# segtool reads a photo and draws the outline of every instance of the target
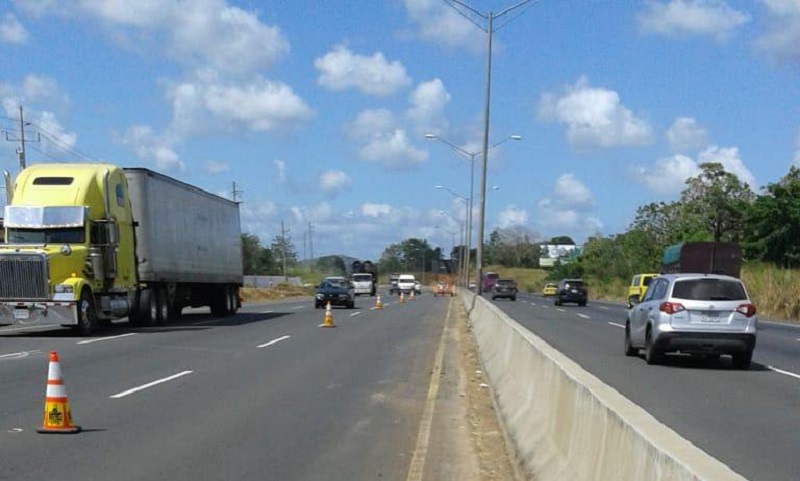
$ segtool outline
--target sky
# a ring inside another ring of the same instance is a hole
[[[720,162],[758,193],[800,163],[800,0],[754,0],[534,1],[498,16],[521,0],[294,0],[0,0],[0,168],[18,173],[19,107],[24,111],[27,162],[109,162],[125,167],[147,167],[226,197],[240,201],[242,229],[268,246],[284,227],[301,259],[336,253],[375,261],[387,246],[415,236],[448,253],[461,240],[473,173],[473,247],[477,239],[483,142],[489,17],[493,18],[489,151],[486,173],[485,236],[497,228],[528,231],[533,241],[567,234],[580,244],[591,236],[626,232],[640,205],[677,200],[687,178],[696,175],[702,162]]]

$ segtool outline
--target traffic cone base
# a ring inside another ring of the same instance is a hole
[[[410,293],[409,298],[409,300],[413,300],[414,298],[414,292],[413,289]]]
[[[383,305],[382,304],[380,295],[378,295],[376,299],[376,300],[374,308],[378,310],[381,309],[383,309]]]
[[[324,320],[320,327],[327,328],[332,328],[336,327],[333,322],[333,318],[332,315],[330,302],[328,302],[326,306],[326,310]]]
[[[62,378],[60,364],[56,351],[51,351],[48,372],[46,395],[42,426],[36,429],[37,432],[45,434],[73,434],[81,431],[81,427],[73,424],[71,413],[64,383]]]
[[[402,291],[400,294],[400,301],[398,302],[402,303],[405,303],[405,299],[404,294]]]

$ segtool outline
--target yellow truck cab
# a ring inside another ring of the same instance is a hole
[[[627,297],[628,308],[632,308],[634,304],[640,302],[652,280],[659,275],[655,273],[645,273],[634,275],[628,288]]]
[[[0,324],[53,325],[72,326],[80,335],[89,335],[98,323],[126,317],[133,323],[157,325],[178,317],[183,307],[209,305],[214,315],[232,315],[238,307],[237,293],[242,281],[241,244],[238,204],[150,170],[138,168],[125,169],[109,164],[64,164],[34,164],[21,171],[10,189],[4,213],[5,244],[0,244]],[[6,186],[12,185],[7,173]]]

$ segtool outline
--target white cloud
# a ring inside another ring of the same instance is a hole
[[[362,216],[367,217],[376,218],[383,217],[387,217],[391,214],[392,210],[391,206],[387,204],[380,204],[366,203],[361,206],[361,212]]]
[[[194,67],[211,67],[232,75],[250,74],[270,67],[289,52],[289,42],[278,28],[263,24],[255,14],[231,5],[225,0],[196,0],[189,2],[181,0],[141,0],[134,2],[126,0],[64,0],[60,2],[51,2],[44,0],[18,0],[17,5],[36,15],[53,14],[83,18],[88,15],[98,20],[122,43],[138,49],[145,46],[155,52],[165,52],[183,64]]]
[[[352,183],[352,179],[345,173],[341,171],[326,171],[321,174],[319,178],[319,185],[321,190],[329,194],[335,194],[348,188]]]
[[[359,139],[369,139],[372,135],[390,132],[395,129],[397,124],[391,111],[384,109],[376,109],[374,110],[366,110],[359,113],[354,121],[345,125],[345,131],[350,138]]]
[[[276,176],[278,183],[282,184],[287,182],[286,165],[285,161],[277,159],[272,162],[276,172]]]
[[[671,0],[665,3],[653,0],[645,2],[645,7],[638,15],[638,21],[640,29],[643,33],[679,37],[683,37],[695,35],[704,35],[713,37],[718,41],[725,41],[732,33],[737,28],[751,20],[750,15],[730,7],[725,0]]]
[[[521,225],[526,225],[528,221],[528,215],[527,210],[519,208],[515,205],[510,205],[499,213],[498,220],[498,226],[501,228],[506,228]]]
[[[185,165],[180,159],[178,154],[174,148],[175,140],[165,136],[160,136],[155,134],[151,127],[143,125],[137,125],[129,128],[119,139],[122,144],[132,149],[140,159],[153,162],[157,169],[164,171],[185,171]]]
[[[448,122],[444,112],[446,106],[451,98],[444,85],[440,79],[436,78],[435,79],[419,84],[415,90],[409,95],[409,100],[410,106],[406,114],[407,118],[415,125],[417,131],[422,134],[426,133],[441,134],[445,133],[448,128]]]
[[[216,121],[224,128],[245,128],[255,132],[291,130],[313,118],[314,112],[287,85],[257,77],[247,82],[237,83],[228,83],[220,81],[214,72],[207,71],[200,74],[195,81],[189,81],[176,85],[169,89],[167,96],[172,103],[173,109],[172,129],[176,132],[183,134],[199,133],[208,128],[210,122]]]
[[[373,135],[369,142],[359,152],[359,156],[362,160],[380,163],[385,167],[392,170],[408,170],[413,169],[428,159],[428,152],[418,149],[410,144],[405,130],[397,129],[389,134],[377,134]]]
[[[0,42],[20,44],[26,43],[29,37],[29,33],[14,14],[10,13],[6,13],[0,21]]]
[[[769,15],[767,32],[757,39],[756,46],[776,58],[796,61],[800,61],[800,23],[800,1],[794,0],[762,0],[768,10]]]
[[[618,93],[607,89],[590,87],[586,78],[582,77],[573,86],[567,86],[563,95],[544,94],[540,103],[539,114],[543,120],[561,123],[567,126],[567,138],[574,148],[602,148],[649,144],[652,140],[653,136],[651,127],[646,121],[636,117],[633,113],[621,104]]]
[[[320,75],[317,80],[318,84],[331,90],[340,91],[350,88],[355,88],[367,95],[380,96],[387,96],[393,94],[400,89],[410,85],[411,81],[407,74],[404,66],[398,61],[388,62],[382,53],[376,52],[370,57],[354,54],[344,46],[336,46],[332,51],[315,60],[314,64]]]
[[[752,173],[748,170],[739,156],[738,148],[734,147],[726,148],[721,148],[717,146],[710,146],[698,154],[697,160],[683,155],[676,155],[659,159],[652,168],[636,167],[633,174],[651,191],[660,195],[676,195],[686,188],[685,182],[689,178],[697,176],[701,171],[700,164],[707,163],[721,163],[725,170],[736,175],[740,181],[745,182],[752,188],[756,188],[756,181]]]
[[[218,174],[229,171],[231,167],[227,163],[219,162],[211,160],[207,160],[204,164],[204,168],[206,172],[213,175]]]
[[[697,124],[696,120],[692,118],[682,117],[676,119],[672,126],[668,130],[666,134],[669,143],[673,152],[680,153],[695,151],[703,147],[707,144],[707,130]]]
[[[554,189],[554,193],[560,200],[562,204],[573,206],[590,206],[592,203],[592,196],[591,192],[585,184],[576,178],[574,174],[568,173],[560,176],[556,181]]]
[[[409,17],[419,28],[418,36],[424,39],[450,48],[465,47],[472,51],[482,51],[485,47],[485,35],[482,35],[478,27],[458,13],[445,2],[437,0],[403,0]]]
[[[638,178],[653,192],[660,195],[673,195],[679,193],[686,187],[685,183],[688,178],[696,176],[700,171],[698,164],[692,159],[683,155],[674,155],[674,156],[662,158],[657,160],[653,168],[648,168],[640,167],[636,169],[634,175]]]
[[[739,151],[737,147],[722,148],[717,146],[710,146],[698,154],[698,164],[714,162],[721,163],[727,172],[733,173],[738,177],[740,181],[747,183],[752,188],[757,188],[756,180],[751,172],[748,170],[739,156]]]

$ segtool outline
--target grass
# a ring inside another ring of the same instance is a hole
[[[745,284],[752,301],[757,306],[759,317],[800,322],[800,270],[781,269],[766,263],[755,262],[743,264],[741,278]],[[483,270],[498,272],[502,278],[514,278],[517,282],[521,292],[541,293],[549,271],[541,269],[509,268],[498,266],[488,266]],[[300,296],[313,296],[315,288],[305,288],[280,283],[274,288],[242,288],[244,302],[271,300]],[[625,301],[629,280],[618,279],[602,282],[586,277],[591,299],[597,299],[621,302]],[[426,284],[431,284],[436,276],[425,274]],[[309,282],[317,282],[309,276]]]

